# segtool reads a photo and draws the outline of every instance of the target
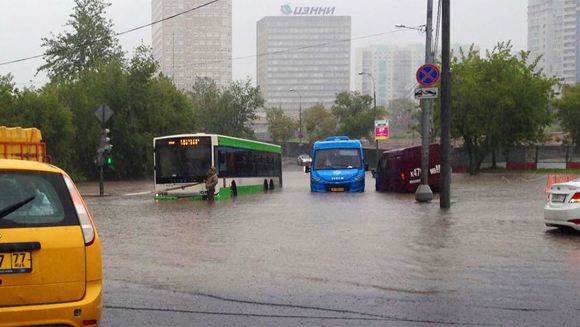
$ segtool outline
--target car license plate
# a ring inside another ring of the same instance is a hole
[[[0,274],[23,273],[28,273],[32,271],[32,267],[31,252],[14,252],[10,253],[0,253]]]
[[[552,194],[551,197],[551,202],[562,203],[565,201],[566,195],[567,194]]]
[[[332,192],[344,192],[345,190],[345,188],[343,187],[331,187],[330,190]]]

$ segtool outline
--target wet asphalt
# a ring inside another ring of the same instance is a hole
[[[308,177],[295,166],[287,166],[284,172],[284,187],[269,193],[250,195],[213,203],[184,201],[154,202],[152,181],[106,183],[106,197],[92,197],[99,191],[96,184],[81,184],[81,189],[94,216],[103,247],[104,294],[102,326],[580,326],[580,233],[556,230],[543,226],[543,215],[545,175],[484,174],[474,177],[461,174],[453,174],[451,210],[440,210],[437,196],[431,204],[416,204],[413,194],[379,193],[374,191],[374,182],[369,172],[365,194],[313,194],[309,192]]]

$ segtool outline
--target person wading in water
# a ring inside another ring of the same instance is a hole
[[[209,201],[213,201],[214,199],[215,188],[218,182],[218,178],[216,174],[216,170],[214,166],[210,166],[208,173],[207,180],[206,178],[205,184],[207,192],[207,198]]]

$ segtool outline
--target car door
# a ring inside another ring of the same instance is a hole
[[[57,173],[15,170],[11,171],[0,171],[0,295],[0,306],[15,306],[67,302],[81,299],[85,292],[86,277],[85,250],[83,234],[71,197],[62,175]]]

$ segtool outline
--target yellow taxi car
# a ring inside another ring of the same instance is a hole
[[[72,179],[62,170],[52,165],[32,161],[0,159],[0,326],[44,326],[48,325],[69,326],[98,326],[102,308],[102,274],[100,241],[91,215]]]

